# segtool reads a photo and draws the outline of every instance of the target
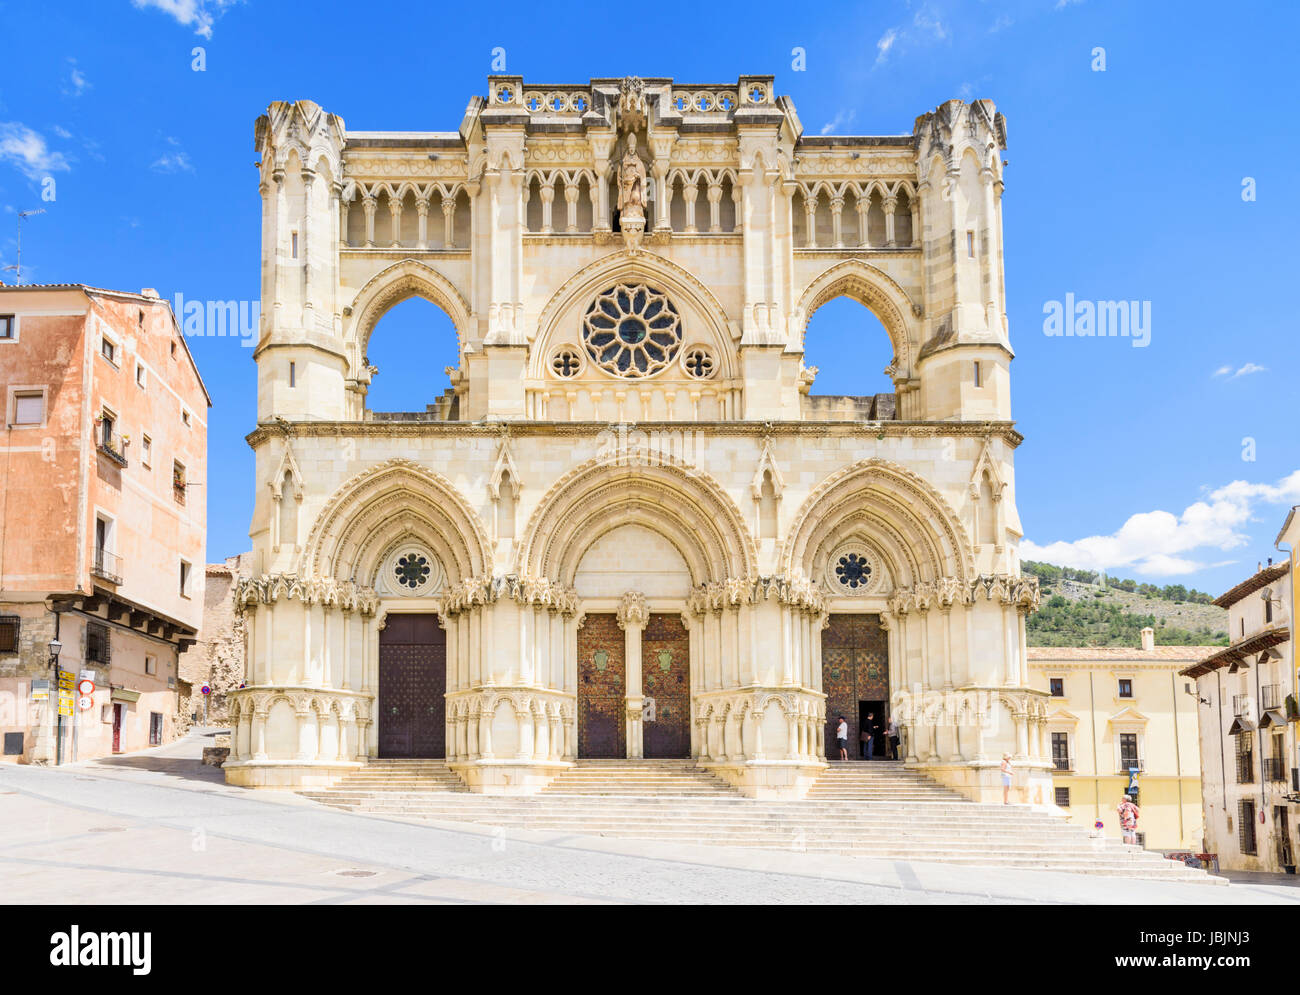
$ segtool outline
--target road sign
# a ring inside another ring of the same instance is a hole
[[[93,697],[89,695],[81,695],[78,700],[78,706],[80,710],[85,711],[93,707],[94,703]]]
[[[31,683],[31,698],[35,701],[45,701],[49,699],[50,689],[48,679],[34,679]]]
[[[89,679],[81,679],[77,685],[77,689],[80,695],[85,696],[92,695],[95,690],[95,684],[93,680]]]
[[[58,714],[62,716],[71,716],[73,713],[73,699],[70,697],[64,697],[60,695],[58,707]]]
[[[73,690],[75,683],[75,679],[73,671],[61,670],[58,675],[58,684],[60,689]]]
[[[204,683],[201,688],[201,694],[207,695],[211,693],[210,685]]]

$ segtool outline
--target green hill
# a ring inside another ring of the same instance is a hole
[[[1165,587],[1105,578],[1095,573],[1025,560],[1022,571],[1037,576],[1045,598],[1040,609],[1026,620],[1029,646],[1140,646],[1140,630],[1147,625],[1155,629],[1156,645],[1228,645],[1227,613],[1213,604],[1210,595],[1177,584]]]

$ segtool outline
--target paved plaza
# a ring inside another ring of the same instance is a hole
[[[198,903],[755,903],[860,904],[1013,903],[1300,904],[1300,890],[1284,878],[1253,878],[1226,887],[784,852],[670,844],[467,826],[431,826],[330,810],[291,793],[255,792],[227,786],[219,770],[199,765],[198,755],[209,738],[201,733],[168,747],[57,768],[0,766],[0,893],[11,903],[193,904]]]

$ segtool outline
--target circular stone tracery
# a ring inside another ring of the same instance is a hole
[[[637,378],[652,375],[667,367],[678,353],[682,339],[681,320],[676,310],[663,292],[643,284],[618,284],[597,295],[583,319],[583,341],[588,355],[603,369],[620,377]]]

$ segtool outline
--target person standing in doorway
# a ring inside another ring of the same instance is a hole
[[[876,730],[876,724],[874,718],[874,713],[868,713],[860,735],[863,759],[868,760],[873,759],[873,749]]]
[[[887,754],[889,759],[895,760],[899,760],[899,748],[900,742],[899,727],[896,718],[892,714],[889,718],[887,726]]]
[[[1137,845],[1137,825],[1141,810],[1133,802],[1129,795],[1125,794],[1117,808],[1124,844]]]
[[[836,738],[841,761],[847,761],[848,726],[845,717],[841,715],[837,719],[836,734]]]
[[[1003,790],[1004,805],[1009,804],[1009,794],[1013,778],[1013,769],[1010,754],[1004,753],[1002,757],[1001,766],[1001,779]]]

